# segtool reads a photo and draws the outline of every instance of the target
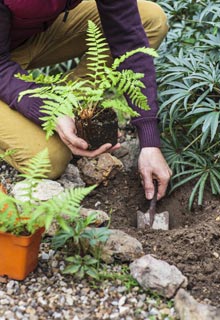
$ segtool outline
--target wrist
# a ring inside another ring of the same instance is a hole
[[[132,124],[136,127],[139,139],[140,147],[141,148],[149,147],[153,147],[160,148],[161,145],[160,140],[160,132],[158,126],[158,122],[157,118],[140,118],[132,120]]]

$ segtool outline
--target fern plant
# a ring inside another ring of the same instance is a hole
[[[141,80],[145,76],[141,73],[135,73],[131,70],[125,70],[119,71],[118,68],[120,64],[131,56],[139,52],[156,57],[157,53],[153,49],[144,47],[133,50],[114,60],[111,66],[107,66],[108,48],[106,40],[97,26],[92,21],[88,21],[87,43],[88,49],[87,55],[88,63],[87,65],[88,69],[87,80],[68,81],[66,77],[62,77],[62,74],[51,76],[41,74],[34,78],[33,75],[16,75],[25,81],[33,81],[42,85],[41,87],[21,92],[19,96],[20,101],[24,95],[30,95],[33,97],[40,97],[43,101],[41,111],[46,115],[42,117],[43,123],[43,128],[46,132],[47,138],[51,136],[55,130],[57,118],[63,115],[74,116],[78,116],[81,118],[91,118],[97,110],[109,108],[113,108],[117,112],[124,113],[130,116],[138,116],[137,112],[130,108],[124,96],[125,94],[129,97],[133,104],[142,109],[149,110],[146,97],[142,92],[144,85]]]
[[[48,150],[45,149],[34,157],[27,166],[23,169],[24,173],[20,175],[26,179],[25,187],[23,189],[23,194],[26,201],[22,201],[14,198],[13,196],[0,192],[0,231],[20,235],[33,234],[38,228],[43,227],[47,230],[53,221],[57,221],[60,227],[65,230],[69,230],[69,224],[79,217],[80,204],[84,197],[94,189],[94,186],[86,188],[70,189],[60,194],[45,202],[41,202],[34,197],[34,192],[41,179],[45,178],[50,166],[48,154]]]

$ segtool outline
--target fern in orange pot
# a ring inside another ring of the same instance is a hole
[[[33,158],[24,170],[25,173],[20,175],[25,178],[25,186],[23,190],[23,194],[26,201],[19,200],[7,194],[2,189],[0,192],[0,276],[7,276],[13,279],[22,280],[37,267],[38,261],[38,255],[43,232],[49,228],[53,221],[57,221],[62,229],[70,228],[66,219],[67,215],[71,221],[78,215],[81,200],[95,187],[73,189],[69,189],[55,197],[45,202],[41,202],[33,196],[39,182],[45,177],[49,171],[50,165],[47,148]]]
[[[1,189],[0,196],[0,275],[6,275],[11,278],[18,280],[22,280],[31,272],[36,268],[38,261],[38,254],[42,235],[45,226],[43,222],[38,219],[32,219],[33,207],[32,203],[33,201],[33,192],[40,179],[46,177],[50,165],[48,159],[45,159],[46,155],[46,150],[35,157],[26,168],[26,173],[21,176],[26,176],[28,183],[28,188],[24,191],[28,197],[28,202],[22,202],[7,194],[4,189]]]

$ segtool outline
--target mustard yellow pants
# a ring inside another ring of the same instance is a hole
[[[85,41],[87,25],[87,21],[90,19],[100,26],[100,21],[96,6],[95,1],[84,1],[70,12],[67,21],[63,24],[63,14],[60,15],[49,29],[45,32],[32,37],[21,46],[15,49],[11,54],[11,59],[17,62],[25,69],[32,69],[51,65],[65,61],[69,59],[82,56],[86,52]],[[0,114],[1,118],[0,131],[0,154],[9,149],[15,149],[16,152],[5,160],[18,170],[22,172],[22,166],[35,155],[44,148],[48,147],[51,164],[51,171],[48,177],[55,179],[63,173],[72,156],[70,151],[64,144],[56,134],[47,141],[45,137],[45,132],[37,125],[32,122],[16,111],[12,110],[4,102],[0,101]],[[151,47],[158,48],[167,32],[167,23],[165,14],[158,5],[149,1],[140,0],[138,3],[142,22],[150,42]],[[85,59],[82,59],[78,66],[74,70],[75,75],[82,76],[85,72]]]

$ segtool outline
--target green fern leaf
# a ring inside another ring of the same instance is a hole
[[[112,65],[112,69],[115,70],[119,67],[119,65],[125,61],[125,60],[134,55],[137,53],[143,53],[149,55],[153,57],[158,57],[158,55],[154,48],[140,47],[142,48],[138,48],[125,53],[125,54],[120,57],[115,59]]]
[[[106,41],[98,27],[90,20],[88,22],[87,40],[86,38],[88,49],[87,54],[87,58],[90,62],[86,65],[88,65],[88,69],[93,72],[90,75],[92,79],[96,82],[99,77],[100,77],[100,73],[104,73],[104,67],[106,63],[108,56],[108,54],[104,54],[104,52],[108,53],[108,47]]]

